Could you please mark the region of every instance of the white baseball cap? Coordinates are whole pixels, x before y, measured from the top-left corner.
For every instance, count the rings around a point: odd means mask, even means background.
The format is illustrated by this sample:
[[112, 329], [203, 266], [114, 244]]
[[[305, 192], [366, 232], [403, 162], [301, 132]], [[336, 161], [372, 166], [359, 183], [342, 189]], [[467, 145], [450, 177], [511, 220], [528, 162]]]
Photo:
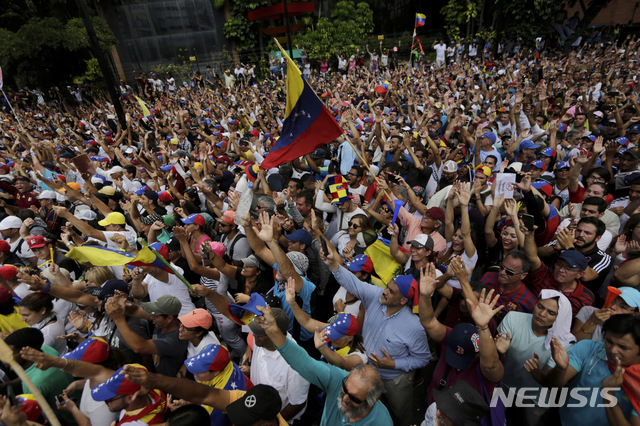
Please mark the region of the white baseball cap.
[[44, 190], [46, 191], [42, 191], [37, 197], [38, 200], [42, 200], [47, 199], [52, 200], [56, 199], [56, 194], [54, 191], [50, 190]]
[[20, 219], [16, 216], [8, 216], [0, 222], [0, 231], [11, 229], [19, 229], [22, 225], [22, 220]]

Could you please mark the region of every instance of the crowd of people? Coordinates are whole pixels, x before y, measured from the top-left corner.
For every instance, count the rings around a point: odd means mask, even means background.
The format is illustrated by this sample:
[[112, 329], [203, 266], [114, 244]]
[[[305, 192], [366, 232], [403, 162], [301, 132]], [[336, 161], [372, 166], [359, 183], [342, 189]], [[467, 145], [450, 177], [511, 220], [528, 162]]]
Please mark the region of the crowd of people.
[[[0, 113], [0, 330], [18, 362], [43, 395], [61, 424], [95, 425], [190, 424], [235, 425], [317, 424], [410, 425], [514, 424], [638, 425], [640, 405], [640, 127], [638, 38], [578, 45], [568, 56], [554, 50], [505, 49], [497, 56], [446, 55], [447, 48], [435, 43], [437, 61], [412, 68], [386, 50], [359, 65], [340, 55], [334, 71], [325, 59], [317, 70], [305, 67], [305, 77], [344, 131], [342, 136], [293, 161], [268, 170], [259, 167], [277, 142], [287, 111], [284, 75], [273, 73], [268, 80], [240, 77], [244, 84], [232, 84], [208, 70], [193, 87], [180, 85], [169, 75], [164, 86], [141, 75], [133, 86], [121, 86], [126, 123], [119, 123], [111, 103], [83, 88], [63, 90], [12, 92]], [[41, 403], [5, 363], [1, 421], [10, 426], [44, 421]], [[492, 397], [525, 390], [531, 404], [512, 404]], [[426, 396], [416, 407], [414, 391], [426, 387]], [[147, 114], [132, 94], [136, 94], [149, 106]]]

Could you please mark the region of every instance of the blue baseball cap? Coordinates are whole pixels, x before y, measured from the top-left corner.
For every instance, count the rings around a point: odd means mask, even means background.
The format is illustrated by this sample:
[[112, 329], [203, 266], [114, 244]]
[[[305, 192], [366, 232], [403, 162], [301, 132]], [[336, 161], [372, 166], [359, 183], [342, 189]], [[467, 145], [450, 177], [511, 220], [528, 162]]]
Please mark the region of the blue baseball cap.
[[330, 340], [334, 341], [346, 336], [355, 336], [359, 330], [359, 324], [357, 318], [352, 314], [345, 312], [341, 312], [330, 320], [330, 324], [324, 328], [327, 330], [327, 336]]
[[570, 164], [568, 162], [562, 161], [558, 161], [560, 162], [557, 162], [554, 168], [554, 170], [558, 170], [566, 168], [570, 168]]
[[493, 143], [495, 143], [497, 138], [496, 139], [496, 135], [492, 132], [488, 131], [482, 135], [482, 138], [486, 138], [490, 140]]
[[224, 347], [218, 344], [209, 344], [197, 355], [185, 360], [184, 364], [189, 372], [193, 374], [198, 374], [210, 371], [223, 371], [230, 361], [230, 355], [228, 350]]
[[[93, 388], [91, 391], [92, 398], [96, 401], [106, 401], [121, 395], [134, 395], [137, 391], [141, 389], [141, 385], [132, 382], [125, 378], [124, 370], [124, 366], [119, 369], [106, 381]], [[139, 364], [127, 364], [136, 368], [147, 370], [145, 367]]]
[[476, 326], [468, 323], [461, 323], [452, 328], [447, 341], [447, 346], [445, 354], [445, 360], [448, 365], [459, 370], [465, 370], [469, 367], [479, 351], [479, 335]]
[[582, 271], [586, 270], [588, 266], [588, 261], [583, 254], [576, 250], [571, 249], [569, 250], [565, 250], [560, 254], [559, 259], [562, 259], [568, 262], [571, 267], [580, 269]]
[[374, 268], [373, 262], [369, 256], [363, 254], [359, 254], [353, 258], [350, 262], [345, 263], [344, 265], [349, 271], [353, 272], [357, 272], [361, 271], [369, 273], [373, 272]]
[[291, 233], [285, 235], [288, 240], [292, 242], [300, 242], [304, 244], [308, 247], [312, 244], [312, 238], [311, 234], [307, 231], [303, 229], [299, 229]]
[[620, 297], [631, 307], [636, 308], [640, 308], [640, 292], [634, 288], [630, 287], [618, 287], [622, 292], [619, 297]]
[[530, 165], [531, 167], [535, 167], [539, 169], [544, 170], [546, 169], [546, 166], [542, 160], [534, 160]]
[[137, 195], [143, 195], [146, 190], [151, 189], [147, 186], [143, 186], [136, 190], [135, 193]]
[[528, 139], [526, 139], [522, 141], [519, 146], [519, 150], [528, 149], [537, 149], [540, 147], [537, 145], [532, 141]]
[[547, 147], [540, 152], [540, 155], [543, 155], [549, 157], [554, 157], [556, 156], [556, 152], [553, 148], [549, 147]]
[[160, 167], [160, 169], [164, 171], [168, 171], [172, 169], [174, 166], [171, 164], [165, 164]]

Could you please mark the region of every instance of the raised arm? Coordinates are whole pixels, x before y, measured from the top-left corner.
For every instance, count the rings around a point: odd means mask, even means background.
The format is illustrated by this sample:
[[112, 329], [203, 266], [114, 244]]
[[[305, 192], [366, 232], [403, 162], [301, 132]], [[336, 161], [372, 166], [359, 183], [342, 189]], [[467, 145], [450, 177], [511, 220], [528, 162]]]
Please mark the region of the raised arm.
[[51, 356], [30, 347], [26, 347], [21, 350], [21, 355], [23, 359], [34, 362], [39, 369], [56, 368], [60, 369], [69, 373], [75, 377], [82, 377], [101, 382], [105, 382], [113, 375], [114, 371], [96, 364], [75, 360]]
[[471, 234], [471, 228], [469, 214], [469, 208], [470, 194], [466, 184], [461, 184], [458, 198], [460, 203], [461, 217], [461, 227], [460, 229], [463, 237], [465, 253], [467, 257], [472, 258], [476, 251]]
[[302, 309], [297, 303], [296, 298], [295, 279], [289, 278], [286, 283], [286, 295], [285, 293], [286, 300], [291, 308], [296, 320], [298, 321], [303, 328], [312, 333], [314, 333], [317, 328], [323, 328], [329, 324], [316, 320], [312, 318], [305, 312]]
[[425, 270], [421, 271], [420, 280], [419, 316], [421, 324], [427, 332], [428, 336], [438, 343], [439, 343], [445, 338], [447, 330], [445, 326], [439, 322], [435, 315], [431, 300], [431, 295], [435, 290], [437, 285], [437, 281], [435, 277], [435, 266], [430, 263]]
[[494, 290], [490, 290], [485, 297], [485, 289], [483, 289], [477, 304], [467, 298], [467, 302], [472, 317], [478, 330], [479, 338], [480, 368], [484, 377], [493, 382], [498, 382], [503, 378], [504, 372], [503, 366], [500, 361], [498, 352], [493, 338], [489, 329], [488, 325], [493, 316], [502, 310], [503, 306], [494, 307], [500, 298], [500, 294], [496, 294], [493, 298]]

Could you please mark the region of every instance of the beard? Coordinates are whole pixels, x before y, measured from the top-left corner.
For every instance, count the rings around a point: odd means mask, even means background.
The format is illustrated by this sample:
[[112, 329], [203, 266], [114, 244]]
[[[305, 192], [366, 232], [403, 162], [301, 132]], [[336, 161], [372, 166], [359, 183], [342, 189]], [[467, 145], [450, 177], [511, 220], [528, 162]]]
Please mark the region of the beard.
[[349, 403], [345, 404], [343, 403], [342, 396], [337, 396], [337, 402], [338, 408], [342, 415], [348, 419], [352, 419], [360, 416], [364, 414], [369, 407], [367, 403], [363, 403], [359, 406], [355, 406]]

